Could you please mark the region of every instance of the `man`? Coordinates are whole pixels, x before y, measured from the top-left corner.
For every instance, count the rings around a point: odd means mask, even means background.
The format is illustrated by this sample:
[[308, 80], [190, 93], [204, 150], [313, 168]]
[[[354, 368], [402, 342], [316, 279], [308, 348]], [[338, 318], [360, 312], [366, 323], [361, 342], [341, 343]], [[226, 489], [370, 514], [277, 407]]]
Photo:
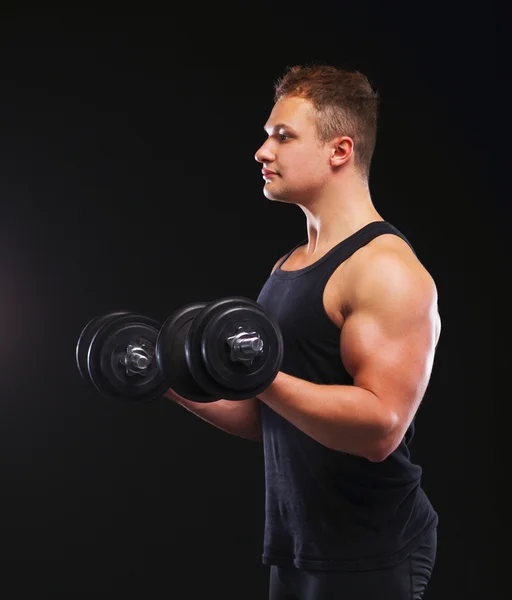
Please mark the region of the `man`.
[[267, 199], [298, 205], [306, 216], [308, 238], [277, 261], [257, 300], [277, 320], [283, 334], [284, 356], [281, 373], [258, 398], [237, 402], [222, 400], [207, 405], [190, 402], [169, 391], [166, 395], [226, 432], [264, 442], [266, 494], [266, 515], [263, 562], [270, 565], [270, 600], [371, 599], [416, 600], [423, 597], [435, 560], [438, 517], [421, 486], [421, 467], [411, 462], [408, 447], [414, 433], [414, 417], [428, 385], [441, 328], [435, 283], [404, 236], [377, 213], [371, 198], [368, 179], [376, 136], [378, 96], [364, 75], [327, 66], [292, 67], [276, 84], [275, 103], [265, 126], [268, 137], [254, 156], [261, 165]]

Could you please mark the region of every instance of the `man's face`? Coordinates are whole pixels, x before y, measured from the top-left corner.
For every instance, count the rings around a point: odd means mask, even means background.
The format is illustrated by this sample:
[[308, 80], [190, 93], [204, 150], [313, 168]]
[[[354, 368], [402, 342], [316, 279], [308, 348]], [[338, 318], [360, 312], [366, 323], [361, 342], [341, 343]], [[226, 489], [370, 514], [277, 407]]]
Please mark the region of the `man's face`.
[[273, 200], [296, 203], [306, 202], [316, 195], [329, 179], [331, 173], [330, 160], [331, 150], [329, 144], [322, 144], [318, 139], [312, 103], [306, 99], [294, 97], [280, 99], [275, 105], [264, 128], [268, 135], [267, 139], [255, 154], [255, 159], [262, 164], [263, 177], [265, 182], [263, 192], [266, 197]]

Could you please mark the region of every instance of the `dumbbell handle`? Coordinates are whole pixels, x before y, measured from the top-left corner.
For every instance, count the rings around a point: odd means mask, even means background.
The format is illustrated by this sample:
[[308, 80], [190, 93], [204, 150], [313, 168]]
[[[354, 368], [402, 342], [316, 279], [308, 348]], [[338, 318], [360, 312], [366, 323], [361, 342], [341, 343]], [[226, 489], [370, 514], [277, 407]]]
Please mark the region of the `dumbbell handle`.
[[[146, 340], [128, 344], [125, 355], [124, 353], [119, 361], [126, 367], [126, 372], [128, 376], [137, 375], [145, 375], [153, 361], [155, 353], [155, 346]], [[245, 364], [251, 364], [255, 358], [263, 353], [264, 344], [260, 336], [254, 332], [249, 332], [241, 331], [227, 340], [231, 350], [230, 357], [234, 362], [241, 362]]]

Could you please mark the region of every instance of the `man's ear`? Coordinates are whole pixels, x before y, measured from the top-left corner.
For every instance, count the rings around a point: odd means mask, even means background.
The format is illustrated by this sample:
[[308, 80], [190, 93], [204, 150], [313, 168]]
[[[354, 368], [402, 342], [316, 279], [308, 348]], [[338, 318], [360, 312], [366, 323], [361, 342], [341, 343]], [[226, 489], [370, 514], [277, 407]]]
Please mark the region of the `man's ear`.
[[340, 166], [346, 163], [352, 155], [353, 151], [354, 144], [353, 139], [347, 136], [343, 136], [335, 139], [333, 142], [331, 149], [331, 166], [336, 167]]

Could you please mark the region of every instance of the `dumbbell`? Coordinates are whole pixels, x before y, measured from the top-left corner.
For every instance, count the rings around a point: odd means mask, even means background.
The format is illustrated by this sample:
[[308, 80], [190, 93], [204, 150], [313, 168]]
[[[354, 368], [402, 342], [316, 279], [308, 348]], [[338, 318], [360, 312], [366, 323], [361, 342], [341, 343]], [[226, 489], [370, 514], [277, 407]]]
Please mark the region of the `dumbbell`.
[[90, 379], [98, 391], [108, 397], [146, 401], [160, 397], [169, 387], [185, 398], [198, 402], [211, 402], [221, 399], [242, 400], [256, 396], [271, 384], [281, 367], [283, 355], [282, 335], [277, 324], [258, 303], [243, 297], [226, 297], [207, 303], [192, 303], [175, 310], [160, 327], [156, 321], [128, 311], [113, 312], [90, 321], [80, 335], [76, 351], [78, 368], [85, 379]]
[[175, 311], [165, 321], [158, 336], [156, 347], [157, 362], [170, 388], [185, 398], [198, 402], [212, 402], [220, 399], [237, 400], [252, 398], [267, 388], [275, 378], [281, 367], [283, 356], [283, 342], [280, 328], [271, 316], [258, 303], [247, 298], [235, 296], [222, 298], [208, 303], [191, 303]]
[[79, 371], [83, 378], [91, 383], [104, 397], [141, 402], [159, 398], [169, 387], [164, 380], [155, 358], [155, 347], [161, 323], [146, 316], [128, 311], [116, 311], [91, 319], [83, 329], [76, 344], [76, 360]]

